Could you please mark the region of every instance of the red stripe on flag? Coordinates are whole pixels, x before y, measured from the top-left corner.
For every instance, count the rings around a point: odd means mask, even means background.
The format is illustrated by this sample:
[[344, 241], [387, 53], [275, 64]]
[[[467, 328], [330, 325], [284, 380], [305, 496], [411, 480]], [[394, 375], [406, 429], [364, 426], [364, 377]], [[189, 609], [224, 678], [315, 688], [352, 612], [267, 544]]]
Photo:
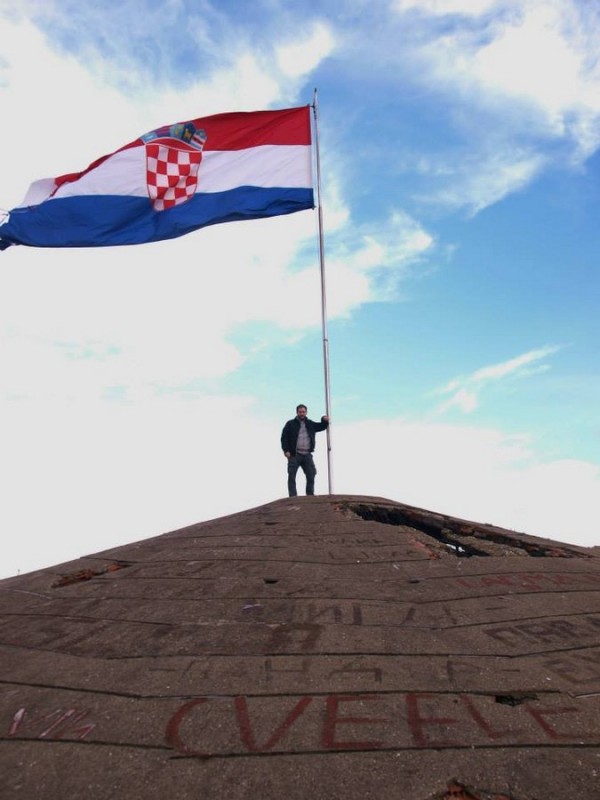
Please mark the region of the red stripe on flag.
[[240, 112], [226, 113], [193, 120], [195, 127], [205, 129], [208, 138], [203, 150], [236, 150], [263, 145], [310, 145], [311, 139], [309, 105], [304, 107], [275, 111]]
[[[311, 145], [310, 106], [303, 106], [284, 110], [243, 112], [229, 112], [191, 120], [197, 128], [205, 129], [207, 137], [203, 150], [239, 150], [264, 145]], [[54, 178], [56, 189], [65, 183], [73, 182], [92, 170], [116, 153], [135, 147], [142, 146], [142, 139], [138, 138], [110, 154], [100, 157], [81, 172], [67, 174]]]

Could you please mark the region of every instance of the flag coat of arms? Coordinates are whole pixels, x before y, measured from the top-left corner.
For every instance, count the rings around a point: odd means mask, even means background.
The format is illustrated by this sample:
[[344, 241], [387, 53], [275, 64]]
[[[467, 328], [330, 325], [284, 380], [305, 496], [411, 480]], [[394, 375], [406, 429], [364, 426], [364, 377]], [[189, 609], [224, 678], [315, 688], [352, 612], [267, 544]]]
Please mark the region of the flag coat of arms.
[[199, 228], [228, 221], [269, 217], [314, 208], [312, 181], [311, 136], [309, 105], [285, 110], [225, 113], [164, 126], [141, 136], [113, 153], [98, 159], [83, 171], [37, 181], [31, 185], [23, 203], [10, 211], [7, 222], [0, 225], [0, 250], [15, 244], [43, 247], [88, 247], [137, 244], [179, 237]]

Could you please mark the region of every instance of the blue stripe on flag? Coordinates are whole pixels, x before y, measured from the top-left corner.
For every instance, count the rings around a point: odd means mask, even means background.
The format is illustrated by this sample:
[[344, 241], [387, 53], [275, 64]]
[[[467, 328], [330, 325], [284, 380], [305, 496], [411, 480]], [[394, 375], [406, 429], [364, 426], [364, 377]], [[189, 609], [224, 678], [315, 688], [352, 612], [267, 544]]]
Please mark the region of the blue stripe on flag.
[[33, 207], [13, 209], [7, 223], [0, 226], [0, 249], [14, 243], [42, 247], [88, 247], [136, 244], [178, 237], [205, 226], [238, 220], [247, 220], [294, 213], [301, 210], [314, 208], [313, 190], [309, 188], [266, 188], [246, 186], [223, 192], [206, 194], [197, 193], [185, 203], [160, 212], [154, 211], [147, 197], [86, 195], [50, 200]]

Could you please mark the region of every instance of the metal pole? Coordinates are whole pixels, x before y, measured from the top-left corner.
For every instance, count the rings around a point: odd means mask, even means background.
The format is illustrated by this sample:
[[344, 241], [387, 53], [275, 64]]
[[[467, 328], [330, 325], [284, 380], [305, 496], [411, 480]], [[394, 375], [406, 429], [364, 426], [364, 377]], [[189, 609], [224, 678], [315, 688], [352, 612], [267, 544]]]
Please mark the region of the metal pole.
[[[326, 416], [331, 417], [330, 379], [329, 370], [329, 344], [327, 328], [326, 290], [323, 221], [321, 194], [321, 183], [320, 160], [318, 129], [317, 98], [317, 91], [315, 87], [312, 106], [314, 120], [316, 167], [317, 201], [319, 240], [320, 274], [321, 284], [321, 309], [325, 391]], [[331, 426], [326, 430], [327, 444], [328, 494], [332, 495], [331, 432]]]

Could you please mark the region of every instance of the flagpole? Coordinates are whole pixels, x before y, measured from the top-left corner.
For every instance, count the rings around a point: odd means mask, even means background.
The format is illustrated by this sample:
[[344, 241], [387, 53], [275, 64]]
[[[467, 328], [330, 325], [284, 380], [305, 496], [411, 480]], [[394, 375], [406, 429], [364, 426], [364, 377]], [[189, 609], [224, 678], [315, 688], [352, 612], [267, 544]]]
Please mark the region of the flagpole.
[[[317, 91], [315, 87], [312, 106], [314, 119], [316, 166], [317, 204], [318, 219], [321, 297], [321, 308], [322, 330], [326, 413], [329, 418], [331, 415], [330, 379], [329, 360], [329, 344], [327, 326], [326, 289], [322, 202], [321, 201], [321, 181], [318, 127]], [[331, 432], [331, 425], [326, 429], [327, 445], [328, 493], [332, 495]]]

